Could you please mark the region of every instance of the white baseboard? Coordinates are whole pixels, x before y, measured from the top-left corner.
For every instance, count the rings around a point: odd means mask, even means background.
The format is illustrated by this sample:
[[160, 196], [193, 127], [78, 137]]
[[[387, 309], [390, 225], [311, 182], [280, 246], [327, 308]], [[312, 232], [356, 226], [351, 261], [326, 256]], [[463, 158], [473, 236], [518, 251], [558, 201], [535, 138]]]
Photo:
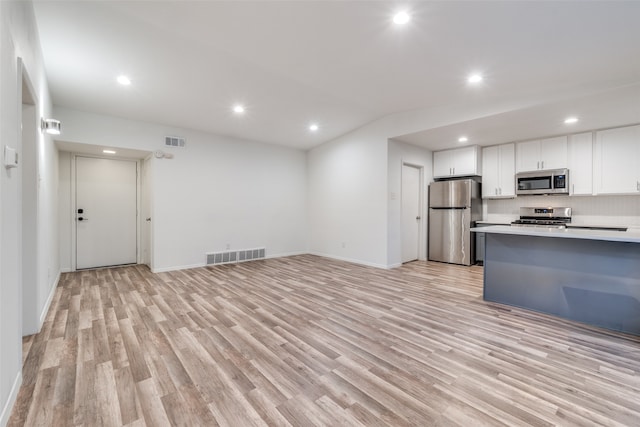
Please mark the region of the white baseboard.
[[38, 332], [39, 332], [46, 318], [49, 309], [57, 288], [61, 275], [61, 270], [57, 274], [56, 278], [53, 283], [46, 301], [40, 315], [39, 319], [39, 323]]
[[159, 268], [155, 268], [151, 269], [152, 273], [159, 273], [173, 271], [189, 269], [203, 267], [207, 264], [204, 263], [200, 263], [196, 264], [186, 265], [176, 266], [172, 266]]
[[268, 255], [264, 259], [279, 258], [293, 256], [309, 254], [305, 251], [298, 251], [296, 252], [292, 252], [276, 254]]
[[[186, 265], [178, 266], [174, 266], [151, 269], [152, 273], [158, 273], [188, 269], [197, 268], [206, 266], [206, 263], [199, 263], [197, 264]], [[309, 253], [305, 251], [297, 251], [295, 252], [283, 253], [277, 254], [273, 254], [267, 255], [264, 259], [278, 258], [299, 255], [303, 255]]]
[[21, 370], [22, 366], [20, 366], [20, 369], [17, 374], [12, 387], [9, 395], [6, 401], [2, 407], [2, 411], [0, 414], [0, 426], [5, 426], [8, 422], [19, 391], [22, 384], [22, 372]]
[[384, 269], [388, 269], [393, 268], [396, 264], [389, 266], [389, 265], [373, 263], [365, 261], [343, 257], [327, 254], [316, 252], [309, 252], [309, 254], [327, 258], [348, 262], [361, 265], [377, 268]]

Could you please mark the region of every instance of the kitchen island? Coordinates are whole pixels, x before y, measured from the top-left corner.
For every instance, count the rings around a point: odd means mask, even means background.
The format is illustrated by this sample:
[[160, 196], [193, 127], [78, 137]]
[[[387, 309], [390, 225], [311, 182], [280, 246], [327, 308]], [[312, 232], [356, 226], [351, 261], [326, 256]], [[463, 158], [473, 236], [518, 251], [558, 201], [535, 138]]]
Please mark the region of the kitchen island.
[[485, 234], [484, 285], [484, 300], [526, 308], [614, 330], [640, 335], [640, 230], [619, 231], [503, 226], [492, 226], [471, 229]]

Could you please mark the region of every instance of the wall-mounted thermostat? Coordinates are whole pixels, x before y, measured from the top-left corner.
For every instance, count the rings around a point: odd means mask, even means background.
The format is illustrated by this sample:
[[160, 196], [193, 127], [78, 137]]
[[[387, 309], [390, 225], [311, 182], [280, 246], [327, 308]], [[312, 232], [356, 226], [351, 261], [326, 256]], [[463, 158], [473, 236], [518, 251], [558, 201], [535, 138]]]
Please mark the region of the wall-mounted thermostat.
[[4, 164], [6, 168], [14, 168], [18, 166], [18, 154], [15, 149], [5, 145], [4, 150]]

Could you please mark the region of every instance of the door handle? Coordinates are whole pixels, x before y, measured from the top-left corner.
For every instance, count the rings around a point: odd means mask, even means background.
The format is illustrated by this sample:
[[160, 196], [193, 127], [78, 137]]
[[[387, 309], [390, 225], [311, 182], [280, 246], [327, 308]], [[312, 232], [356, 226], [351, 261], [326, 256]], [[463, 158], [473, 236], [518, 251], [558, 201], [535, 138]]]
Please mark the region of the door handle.
[[149, 217], [145, 219], [145, 221], [150, 222], [151, 221], [151, 217]]
[[420, 216], [416, 216], [416, 220], [420, 220], [422, 218]]
[[78, 221], [87, 221], [88, 219], [89, 218], [79, 217], [78, 216]]

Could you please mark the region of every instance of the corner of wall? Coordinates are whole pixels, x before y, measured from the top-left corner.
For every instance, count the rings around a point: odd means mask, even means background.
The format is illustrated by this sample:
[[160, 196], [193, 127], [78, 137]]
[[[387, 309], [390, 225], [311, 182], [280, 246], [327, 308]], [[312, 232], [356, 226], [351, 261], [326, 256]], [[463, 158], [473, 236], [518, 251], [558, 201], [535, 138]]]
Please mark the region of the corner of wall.
[[4, 426], [8, 424], [9, 419], [11, 415], [12, 409], [16, 401], [20, 388], [22, 384], [22, 373], [20, 369], [16, 375], [8, 397], [6, 401], [2, 407], [2, 411], [0, 413], [0, 426]]
[[40, 330], [43, 325], [50, 307], [55, 295], [59, 282], [61, 275], [61, 270], [59, 270], [54, 281], [51, 284], [48, 295], [46, 299], [39, 317], [40, 322], [39, 327]]

